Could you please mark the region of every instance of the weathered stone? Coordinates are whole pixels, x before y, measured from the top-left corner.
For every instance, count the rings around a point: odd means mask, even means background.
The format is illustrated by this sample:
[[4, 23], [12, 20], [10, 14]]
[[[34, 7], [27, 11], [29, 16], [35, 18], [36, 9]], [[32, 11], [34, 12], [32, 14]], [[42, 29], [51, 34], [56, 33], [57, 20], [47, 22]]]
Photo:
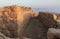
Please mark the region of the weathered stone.
[[60, 39], [60, 29], [51, 28], [50, 27], [47, 33], [47, 35], [48, 39]]
[[0, 11], [0, 32], [4, 34], [5, 36], [10, 38], [14, 38], [14, 39], [18, 37], [21, 39], [25, 39], [23, 38], [26, 37], [26, 39], [47, 39], [47, 34], [48, 28], [52, 28], [50, 27], [55, 28], [57, 27], [57, 23], [55, 19], [56, 19], [53, 14], [46, 12], [42, 12], [36, 13], [29, 7], [13, 6], [6, 6], [8, 7], [4, 7], [3, 10]]
[[[19, 6], [6, 6], [8, 7], [4, 7], [2, 11], [0, 11], [0, 32], [7, 36], [8, 37], [9, 37], [13, 38], [18, 36], [19, 37], [22, 35], [25, 28], [31, 17], [32, 18], [34, 14], [34, 13], [32, 9], [27, 7], [28, 8], [23, 8]], [[24, 9], [25, 9], [25, 10], [24, 11]]]
[[47, 28], [49, 28], [54, 27], [54, 29], [57, 25], [57, 23], [54, 19], [53, 14], [45, 12], [39, 12], [38, 19], [39, 19], [42, 24], [43, 22], [43, 25]]

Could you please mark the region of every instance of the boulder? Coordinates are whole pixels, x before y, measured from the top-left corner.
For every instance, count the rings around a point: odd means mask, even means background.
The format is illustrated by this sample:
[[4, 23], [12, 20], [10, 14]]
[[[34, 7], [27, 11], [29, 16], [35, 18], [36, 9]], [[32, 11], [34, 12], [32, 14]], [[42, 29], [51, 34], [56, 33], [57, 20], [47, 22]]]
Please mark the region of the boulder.
[[60, 29], [51, 28], [50, 27], [47, 33], [47, 35], [48, 39], [60, 39]]

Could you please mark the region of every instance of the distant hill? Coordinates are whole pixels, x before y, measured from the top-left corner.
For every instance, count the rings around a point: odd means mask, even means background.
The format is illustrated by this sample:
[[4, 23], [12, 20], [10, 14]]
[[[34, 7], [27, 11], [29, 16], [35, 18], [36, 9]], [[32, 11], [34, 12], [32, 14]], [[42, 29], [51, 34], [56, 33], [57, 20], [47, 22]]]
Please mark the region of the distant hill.
[[60, 7], [42, 7], [44, 8], [38, 7], [34, 7], [33, 10], [37, 12], [41, 11], [45, 11], [46, 13], [46, 11], [51, 12], [59, 12], [60, 14]]

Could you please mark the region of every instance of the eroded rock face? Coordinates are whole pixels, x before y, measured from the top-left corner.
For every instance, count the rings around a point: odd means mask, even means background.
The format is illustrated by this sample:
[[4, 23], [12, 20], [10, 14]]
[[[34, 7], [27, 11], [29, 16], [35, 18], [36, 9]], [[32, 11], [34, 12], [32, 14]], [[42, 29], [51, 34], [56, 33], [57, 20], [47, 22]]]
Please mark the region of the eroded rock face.
[[53, 18], [53, 14], [42, 12], [40, 12], [37, 17], [32, 18], [28, 24], [28, 26], [25, 32], [24, 36], [34, 39], [47, 39], [47, 34], [48, 28], [56, 28], [57, 25], [55, 20]]
[[9, 7], [4, 7], [2, 11], [0, 11], [0, 32], [7, 36], [8, 37], [14, 38], [19, 37], [21, 39], [24, 37], [30, 38], [33, 39], [47, 39], [47, 34], [48, 28], [52, 28], [50, 27], [56, 28], [57, 25], [56, 22], [53, 17], [53, 14], [42, 12], [38, 13], [38, 14], [34, 12], [31, 8], [18, 6], [7, 6]]
[[[16, 37], [20, 35], [20, 32], [22, 32], [21, 30], [24, 30], [22, 28], [26, 25], [31, 17], [33, 17], [34, 13], [31, 8], [26, 8], [18, 6], [6, 6], [8, 7], [4, 7], [3, 10], [0, 11], [0, 32], [1, 32], [7, 36], [10, 37]], [[22, 34], [23, 33], [21, 33], [21, 34]]]
[[54, 18], [53, 14], [45, 12], [39, 12], [38, 19], [39, 19], [41, 23], [44, 23], [42, 24], [46, 27], [50, 27], [48, 28], [54, 27], [54, 29], [57, 25], [57, 23], [54, 19]]
[[[0, 11], [1, 12], [0, 15], [0, 22], [1, 20], [0, 25], [0, 32], [4, 33], [5, 35], [9, 37], [14, 37], [12, 36], [16, 37], [17, 35], [17, 13], [13, 13], [15, 12], [11, 10], [11, 7], [7, 7], [5, 10], [5, 7], [3, 11]], [[7, 11], [7, 9], [8, 9], [8, 10]], [[16, 31], [15, 32], [15, 30], [16, 30]]]
[[[46, 33], [47, 35], [47, 30], [39, 20], [35, 18], [34, 18], [32, 19], [31, 19], [25, 32], [24, 36], [30, 38], [35, 39], [47, 39]], [[43, 37], [44, 37], [45, 38], [43, 38]]]

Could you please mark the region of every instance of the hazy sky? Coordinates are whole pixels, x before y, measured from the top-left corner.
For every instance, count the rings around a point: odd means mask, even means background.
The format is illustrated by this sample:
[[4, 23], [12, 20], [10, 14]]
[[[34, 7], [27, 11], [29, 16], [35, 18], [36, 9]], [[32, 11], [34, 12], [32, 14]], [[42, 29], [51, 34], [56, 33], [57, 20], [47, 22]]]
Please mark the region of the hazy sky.
[[32, 7], [35, 11], [44, 11], [42, 10], [47, 11], [51, 11], [56, 12], [60, 12], [60, 0], [0, 0], [0, 7], [8, 6], [13, 5], [26, 6]]
[[35, 7], [33, 6], [38, 7], [60, 7], [60, 0], [0, 0], [0, 6], [4, 6], [11, 5], [17, 5], [28, 6]]

